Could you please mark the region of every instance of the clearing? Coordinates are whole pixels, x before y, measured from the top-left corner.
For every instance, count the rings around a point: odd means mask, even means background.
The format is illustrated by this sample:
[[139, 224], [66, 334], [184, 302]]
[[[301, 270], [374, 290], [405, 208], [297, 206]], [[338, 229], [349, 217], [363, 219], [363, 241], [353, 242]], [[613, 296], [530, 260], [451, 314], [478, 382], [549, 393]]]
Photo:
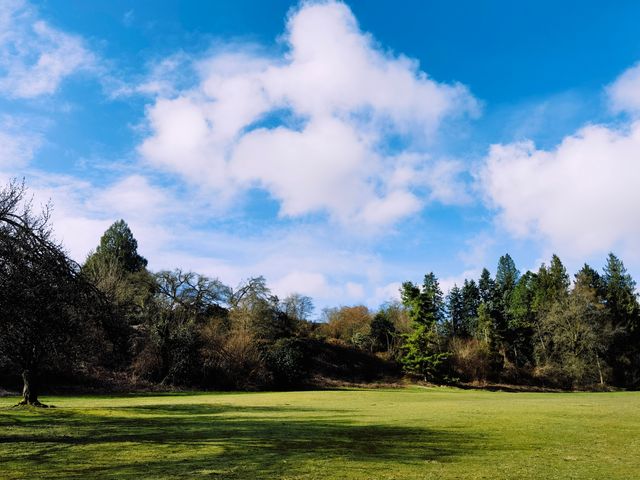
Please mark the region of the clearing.
[[401, 479], [466, 479], [531, 478], [622, 479], [639, 478], [640, 461], [640, 393], [512, 393], [417, 387], [403, 389], [244, 393], [225, 393], [107, 396], [47, 397], [42, 401], [57, 406], [53, 409], [9, 408], [18, 398], [0, 398], [0, 477], [4, 479], [40, 478], [55, 479], [87, 478], [148, 479], [176, 478]]

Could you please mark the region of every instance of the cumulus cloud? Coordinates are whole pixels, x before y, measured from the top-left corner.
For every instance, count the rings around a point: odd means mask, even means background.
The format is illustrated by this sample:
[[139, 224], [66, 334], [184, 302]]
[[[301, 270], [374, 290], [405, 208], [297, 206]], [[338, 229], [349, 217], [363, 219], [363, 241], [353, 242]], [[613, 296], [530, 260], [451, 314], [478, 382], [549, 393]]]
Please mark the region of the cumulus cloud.
[[590, 125], [567, 137], [553, 150], [538, 150], [530, 141], [491, 147], [479, 178], [488, 200], [499, 212], [500, 224], [517, 237], [535, 236], [549, 242], [557, 250], [573, 257], [603, 252], [620, 247], [625, 248], [635, 244], [640, 233], [640, 217], [637, 212], [640, 195], [640, 123], [636, 121], [616, 128], [600, 125]]
[[607, 89], [611, 107], [616, 112], [626, 112], [635, 115], [640, 114], [640, 62], [621, 74]]
[[[213, 220], [206, 208], [189, 194], [155, 184], [151, 179], [140, 174], [133, 174], [103, 186], [98, 186], [71, 176], [30, 171], [26, 180], [36, 208], [49, 202], [53, 204], [52, 223], [56, 237], [75, 260], [82, 262], [97, 245], [102, 234], [116, 219], [125, 218], [138, 241], [140, 253], [146, 257], [152, 270], [182, 268], [218, 278], [232, 287], [251, 276], [264, 275], [274, 294], [284, 297], [292, 293], [299, 293], [311, 296], [320, 312], [322, 307], [340, 302], [350, 304], [365, 303], [373, 307], [395, 295], [392, 289], [377, 289], [380, 282], [388, 282], [387, 276], [397, 274], [365, 245], [317, 226], [300, 229], [281, 226], [262, 231], [241, 231], [236, 228], [210, 228], [207, 222]], [[0, 171], [0, 184], [7, 183], [11, 175]], [[194, 209], [198, 216], [191, 215]]]
[[0, 94], [12, 98], [31, 98], [54, 93], [64, 78], [82, 69], [90, 68], [95, 60], [93, 54], [85, 47], [82, 38], [58, 30], [39, 18], [35, 9], [22, 0], [0, 0]]
[[[179, 174], [189, 181], [207, 187], [223, 201], [252, 188], [264, 189], [281, 204], [280, 215], [293, 217], [313, 213], [324, 213], [341, 222], [373, 227], [390, 223], [419, 210], [427, 199], [449, 202], [458, 195], [457, 187], [435, 187], [430, 171], [445, 183], [456, 183], [456, 172], [443, 164], [436, 169], [426, 150], [444, 120], [478, 112], [478, 103], [463, 85], [436, 82], [420, 69], [416, 61], [383, 51], [370, 35], [361, 31], [352, 13], [346, 5], [337, 2], [305, 3], [290, 14], [283, 38], [285, 53], [272, 56], [254, 46], [222, 46], [195, 66], [198, 76], [196, 85], [173, 93], [161, 76], [145, 83], [147, 90], [159, 92], [156, 101], [146, 109], [150, 134], [139, 147], [140, 154], [150, 164]], [[409, 153], [417, 159], [409, 167], [402, 156]]]

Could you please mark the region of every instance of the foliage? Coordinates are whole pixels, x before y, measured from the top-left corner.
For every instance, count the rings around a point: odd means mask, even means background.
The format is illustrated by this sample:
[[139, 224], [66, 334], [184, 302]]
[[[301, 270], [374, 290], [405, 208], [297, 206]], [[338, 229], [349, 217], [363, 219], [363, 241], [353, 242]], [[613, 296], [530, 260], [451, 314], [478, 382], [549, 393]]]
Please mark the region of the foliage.
[[324, 321], [322, 328], [323, 333], [328, 337], [336, 339], [346, 343], [353, 343], [353, 340], [358, 338], [358, 334], [366, 335], [370, 334], [371, 314], [366, 306], [358, 305], [360, 306], [345, 307], [326, 309], [323, 311]]
[[463, 381], [470, 382], [484, 382], [489, 379], [491, 372], [492, 364], [491, 353], [487, 342], [473, 338], [453, 338], [450, 344], [451, 356], [451, 367], [453, 376]]
[[136, 272], [145, 269], [147, 265], [147, 260], [137, 253], [137, 241], [134, 237], [129, 227], [125, 221], [121, 219], [113, 223], [101, 237], [99, 245], [94, 253], [90, 254], [85, 263], [90, 266], [94, 262], [103, 261], [107, 259], [115, 260], [126, 272]]
[[265, 354], [266, 362], [266, 366], [272, 377], [272, 384], [277, 387], [289, 387], [298, 385], [303, 382], [308, 372], [308, 360], [304, 342], [299, 339], [291, 338], [281, 338], [268, 347]]

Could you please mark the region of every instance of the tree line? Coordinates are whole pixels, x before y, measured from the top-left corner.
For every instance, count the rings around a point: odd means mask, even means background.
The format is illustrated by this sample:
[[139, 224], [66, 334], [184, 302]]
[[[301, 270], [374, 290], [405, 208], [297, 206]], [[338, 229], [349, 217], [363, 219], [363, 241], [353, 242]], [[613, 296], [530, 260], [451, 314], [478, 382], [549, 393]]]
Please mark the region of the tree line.
[[610, 386], [637, 388], [640, 381], [640, 311], [634, 283], [620, 259], [610, 253], [602, 275], [586, 265], [571, 280], [557, 255], [537, 271], [520, 274], [509, 254], [500, 258], [495, 278], [485, 268], [478, 280], [467, 280], [444, 295], [434, 274], [429, 272], [420, 286], [407, 281], [401, 287], [401, 301], [385, 303], [375, 312], [364, 306], [344, 306], [322, 310], [321, 321], [312, 321], [313, 299], [296, 293], [280, 299], [272, 293], [263, 277], [250, 278], [233, 287], [204, 275], [179, 269], [152, 272], [138, 250], [137, 240], [124, 220], [116, 221], [102, 236], [96, 248], [81, 265], [73, 261], [53, 238], [48, 207], [35, 212], [23, 184], [14, 181], [0, 191], [0, 377], [22, 376], [24, 404], [39, 405], [38, 389], [55, 375], [72, 379], [82, 375], [100, 379], [116, 377], [158, 385], [203, 388], [285, 388], [316, 383], [324, 377], [375, 379], [406, 374], [432, 382], [502, 382], [556, 386], [565, 388]]
[[535, 272], [528, 271], [521, 275], [509, 254], [500, 257], [494, 278], [485, 267], [478, 280], [465, 280], [462, 286], [454, 286], [444, 298], [434, 273], [427, 274], [421, 287], [407, 281], [401, 288], [402, 301], [412, 318], [413, 330], [406, 337], [402, 362], [407, 370], [432, 379], [460, 378], [467, 381], [487, 380], [551, 385], [568, 388], [612, 385], [636, 389], [640, 384], [640, 310], [635, 282], [620, 259], [611, 252], [601, 275], [586, 263], [571, 279], [559, 257], [554, 254], [548, 266], [544, 264]]

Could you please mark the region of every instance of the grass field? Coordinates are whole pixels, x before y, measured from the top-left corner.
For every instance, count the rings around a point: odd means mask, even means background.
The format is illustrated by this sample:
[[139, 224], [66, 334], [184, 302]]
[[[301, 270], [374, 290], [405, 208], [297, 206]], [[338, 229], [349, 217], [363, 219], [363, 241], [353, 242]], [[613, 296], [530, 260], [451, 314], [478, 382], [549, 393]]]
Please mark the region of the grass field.
[[53, 409], [11, 409], [16, 399], [0, 398], [0, 479], [34, 478], [59, 479], [83, 478], [153, 479], [170, 478], [260, 478], [463, 479], [528, 478], [625, 479], [640, 478], [640, 393], [509, 393], [433, 388], [411, 388], [394, 390], [345, 390], [275, 393], [231, 393], [104, 397], [51, 397], [42, 399], [57, 406]]

